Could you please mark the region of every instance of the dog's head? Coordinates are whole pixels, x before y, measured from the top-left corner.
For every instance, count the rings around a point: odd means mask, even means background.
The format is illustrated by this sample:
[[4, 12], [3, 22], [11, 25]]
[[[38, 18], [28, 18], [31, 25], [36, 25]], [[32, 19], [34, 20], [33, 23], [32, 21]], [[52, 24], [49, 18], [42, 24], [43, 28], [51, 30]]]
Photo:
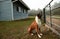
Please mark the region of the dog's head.
[[42, 16], [42, 14], [38, 13], [40, 14], [37, 14], [37, 16], [40, 20]]

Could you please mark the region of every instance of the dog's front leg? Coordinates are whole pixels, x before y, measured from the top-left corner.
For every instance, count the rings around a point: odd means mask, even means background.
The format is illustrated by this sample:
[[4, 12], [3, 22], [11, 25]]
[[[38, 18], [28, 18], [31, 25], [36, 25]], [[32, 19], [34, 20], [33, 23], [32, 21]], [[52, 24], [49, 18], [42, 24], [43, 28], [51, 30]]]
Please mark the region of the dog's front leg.
[[36, 31], [39, 38], [41, 38], [39, 31], [39, 29], [40, 28], [36, 27]]

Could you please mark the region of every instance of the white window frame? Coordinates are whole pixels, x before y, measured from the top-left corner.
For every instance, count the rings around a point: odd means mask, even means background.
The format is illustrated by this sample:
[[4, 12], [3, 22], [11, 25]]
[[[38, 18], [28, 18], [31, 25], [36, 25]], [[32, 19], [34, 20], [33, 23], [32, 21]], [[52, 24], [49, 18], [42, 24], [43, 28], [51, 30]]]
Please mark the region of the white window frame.
[[21, 7], [17, 7], [19, 8], [19, 12], [21, 12]]

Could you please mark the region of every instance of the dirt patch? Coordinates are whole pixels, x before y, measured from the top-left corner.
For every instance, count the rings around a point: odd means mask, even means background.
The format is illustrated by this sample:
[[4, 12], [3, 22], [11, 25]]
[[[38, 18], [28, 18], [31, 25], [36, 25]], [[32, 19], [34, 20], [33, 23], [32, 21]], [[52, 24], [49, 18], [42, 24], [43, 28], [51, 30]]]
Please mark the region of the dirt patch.
[[[58, 19], [52, 18], [52, 22], [58, 25], [60, 25], [60, 20]], [[46, 20], [50, 22], [50, 18], [46, 18], [48, 19]]]

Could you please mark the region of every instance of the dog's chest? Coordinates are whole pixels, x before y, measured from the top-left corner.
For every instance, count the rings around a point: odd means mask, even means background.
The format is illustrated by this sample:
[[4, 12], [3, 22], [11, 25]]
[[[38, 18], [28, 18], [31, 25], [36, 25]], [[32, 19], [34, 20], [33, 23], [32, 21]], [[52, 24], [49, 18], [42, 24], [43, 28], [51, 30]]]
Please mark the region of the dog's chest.
[[40, 28], [41, 25], [41, 20], [39, 18], [37, 23]]
[[41, 20], [36, 16], [35, 20], [39, 27], [41, 26]]

